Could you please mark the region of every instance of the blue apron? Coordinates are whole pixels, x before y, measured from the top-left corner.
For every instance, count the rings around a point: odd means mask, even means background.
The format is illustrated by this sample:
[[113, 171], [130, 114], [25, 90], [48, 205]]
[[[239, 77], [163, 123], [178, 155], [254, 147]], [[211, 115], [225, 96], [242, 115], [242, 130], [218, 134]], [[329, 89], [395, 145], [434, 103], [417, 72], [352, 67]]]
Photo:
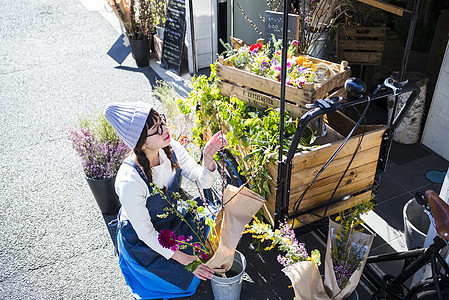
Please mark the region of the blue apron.
[[[182, 297], [194, 294], [200, 281], [192, 272], [186, 270], [184, 265], [172, 259], [167, 259], [147, 246], [144, 242], [139, 239], [129, 220], [123, 220], [118, 222], [117, 239], [117, 244], [119, 252], [119, 264], [126, 281], [134, 297], [138, 299], [153, 299], [160, 298], [167, 299], [175, 297]], [[195, 242], [199, 241], [192, 231], [189, 226], [176, 215], [171, 213], [166, 218], [161, 218], [156, 215], [167, 213], [163, 208], [170, 207], [169, 203], [158, 194], [155, 194], [148, 197], [146, 203], [154, 228], [159, 232], [164, 229], [169, 229], [175, 232], [176, 235], [193, 236]], [[172, 183], [168, 186], [165, 195], [171, 202], [176, 205], [177, 201], [172, 195], [179, 190], [181, 178], [181, 169], [177, 168], [175, 176]], [[134, 167], [147, 185], [151, 195], [153, 191], [141, 169], [132, 159], [128, 158], [123, 162]], [[191, 215], [187, 214], [185, 217], [194, 229], [196, 226]], [[207, 236], [208, 228], [203, 219], [201, 224], [203, 227], [202, 235]], [[182, 252], [184, 252], [191, 255], [193, 251], [190, 246]], [[172, 158], [176, 162], [176, 155], [172, 152]], [[201, 200], [197, 197], [197, 202], [202, 205]]]

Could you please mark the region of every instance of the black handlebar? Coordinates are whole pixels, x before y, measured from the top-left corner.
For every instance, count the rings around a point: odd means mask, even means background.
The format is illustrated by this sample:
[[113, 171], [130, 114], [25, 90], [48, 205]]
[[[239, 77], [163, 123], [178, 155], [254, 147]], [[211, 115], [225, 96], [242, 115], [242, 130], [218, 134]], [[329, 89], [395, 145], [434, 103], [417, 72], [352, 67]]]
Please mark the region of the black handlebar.
[[310, 122], [317, 117], [322, 115], [331, 113], [344, 108], [353, 106], [393, 95], [399, 95], [408, 92], [412, 92], [402, 110], [398, 116], [393, 122], [390, 127], [391, 131], [393, 131], [397, 128], [404, 118], [406, 114], [417, 98], [420, 91], [419, 87], [413, 83], [407, 83], [405, 86], [399, 87], [394, 92], [393, 90], [381, 91], [374, 95], [370, 95], [348, 102], [340, 102], [345, 99], [341, 97], [334, 97], [326, 99], [322, 99], [318, 100], [313, 104], [314, 108], [303, 115], [299, 121], [292, 143], [287, 154], [285, 162], [289, 164], [295, 153], [305, 129]]

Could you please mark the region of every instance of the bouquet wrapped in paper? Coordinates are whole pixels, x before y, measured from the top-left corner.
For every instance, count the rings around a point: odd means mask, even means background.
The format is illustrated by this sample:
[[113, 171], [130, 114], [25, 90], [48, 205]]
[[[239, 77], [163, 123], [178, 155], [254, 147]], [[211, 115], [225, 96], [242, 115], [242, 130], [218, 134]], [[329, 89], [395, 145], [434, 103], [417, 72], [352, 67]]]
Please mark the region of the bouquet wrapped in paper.
[[325, 260], [325, 278], [324, 283], [326, 291], [331, 299], [344, 299], [350, 295], [356, 288], [358, 284], [375, 235], [359, 232], [361, 231], [355, 228], [363, 222], [360, 218], [362, 214], [372, 209], [373, 203], [369, 201], [365, 201], [344, 214], [340, 213], [336, 220], [341, 222], [338, 224], [329, 219], [329, 228]]

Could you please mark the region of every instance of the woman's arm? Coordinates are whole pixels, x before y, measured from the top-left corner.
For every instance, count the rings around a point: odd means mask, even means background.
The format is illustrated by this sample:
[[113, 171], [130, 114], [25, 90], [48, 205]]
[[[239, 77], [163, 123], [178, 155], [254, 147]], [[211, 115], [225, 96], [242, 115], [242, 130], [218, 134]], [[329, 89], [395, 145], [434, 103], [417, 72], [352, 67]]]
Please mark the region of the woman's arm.
[[[182, 175], [191, 181], [196, 181], [201, 189], [206, 189], [211, 187], [215, 179], [215, 173], [211, 171], [205, 167], [198, 164], [182, 145], [180, 145], [177, 141], [173, 140], [171, 143], [172, 149], [175, 153], [179, 164], [182, 170]], [[216, 169], [215, 166], [214, 164], [214, 169]]]
[[213, 158], [214, 154], [224, 145], [224, 146], [228, 144], [220, 130], [211, 139], [206, 145], [203, 154], [203, 166], [198, 165], [191, 155], [187, 152], [185, 148], [176, 141], [173, 140], [171, 144], [178, 160], [178, 163], [181, 167], [183, 176], [192, 181], [196, 181], [199, 187], [203, 189], [210, 188], [215, 180], [215, 176], [216, 164]]
[[155, 229], [151, 221], [151, 218], [146, 207], [147, 191], [146, 183], [142, 179], [138, 173], [130, 167], [128, 170], [120, 170], [116, 179], [116, 191], [122, 204], [125, 214], [136, 232], [139, 239], [143, 241], [146, 245], [166, 258], [169, 259], [173, 256], [174, 252], [169, 249], [163, 248], [158, 241], [158, 233]]

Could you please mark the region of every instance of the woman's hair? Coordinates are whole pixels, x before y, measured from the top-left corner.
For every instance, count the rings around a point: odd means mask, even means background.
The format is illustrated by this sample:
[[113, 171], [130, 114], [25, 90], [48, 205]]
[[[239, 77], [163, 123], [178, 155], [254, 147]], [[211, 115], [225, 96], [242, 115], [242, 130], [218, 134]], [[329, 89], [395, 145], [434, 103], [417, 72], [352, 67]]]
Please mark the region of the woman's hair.
[[[154, 126], [158, 120], [159, 114], [156, 110], [151, 109], [146, 121], [145, 125], [140, 135], [140, 137], [135, 147], [134, 152], [136, 155], [138, 162], [143, 168], [145, 174], [149, 182], [152, 182], [152, 174], [151, 170], [150, 163], [142, 149], [142, 145], [143, 146], [147, 138], [148, 133], [148, 129]], [[162, 148], [169, 159], [171, 163], [172, 170], [179, 166], [174, 162], [172, 158], [172, 153], [169, 145], [163, 148]]]

